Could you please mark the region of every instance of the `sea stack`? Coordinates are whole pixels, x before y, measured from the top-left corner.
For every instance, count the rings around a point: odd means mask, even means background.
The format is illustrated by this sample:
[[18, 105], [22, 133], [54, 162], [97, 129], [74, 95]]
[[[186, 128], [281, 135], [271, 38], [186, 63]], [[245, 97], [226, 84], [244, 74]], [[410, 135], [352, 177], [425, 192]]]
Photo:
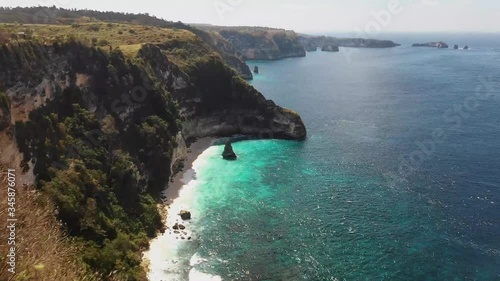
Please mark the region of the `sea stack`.
[[449, 46], [445, 43], [441, 41], [442, 42], [438, 42], [437, 47], [440, 48], [448, 48]]
[[254, 69], [253, 73], [254, 72], [256, 74], [260, 73], [259, 72], [259, 70], [258, 66], [255, 66]]
[[464, 48], [462, 49], [467, 50], [470, 48], [467, 46], [468, 45], [464, 46]]
[[226, 142], [223, 153], [222, 154], [223, 159], [228, 160], [236, 160], [237, 158], [237, 156], [233, 150], [230, 139], [229, 141]]
[[323, 46], [321, 50], [325, 52], [339, 52], [339, 47], [337, 45], [331, 44], [327, 44]]
[[459, 48], [458, 45], [454, 45], [454, 48], [455, 50]]

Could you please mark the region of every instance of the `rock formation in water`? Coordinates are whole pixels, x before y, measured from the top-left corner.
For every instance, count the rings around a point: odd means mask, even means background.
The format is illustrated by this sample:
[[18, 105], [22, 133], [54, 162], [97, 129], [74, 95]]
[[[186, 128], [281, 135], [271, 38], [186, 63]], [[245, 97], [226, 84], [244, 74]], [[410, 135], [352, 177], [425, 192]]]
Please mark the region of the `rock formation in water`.
[[256, 74], [260, 73], [259, 72], [259, 70], [258, 66], [255, 66], [254, 69], [253, 73], [254, 72]]
[[322, 47], [328, 45], [334, 45], [340, 47], [345, 47], [368, 48], [388, 48], [400, 46], [401, 45], [393, 42], [394, 41], [384, 40], [369, 39], [355, 38], [340, 38], [325, 36], [320, 36], [300, 35], [299, 40], [304, 47], [309, 50], [315, 50], [319, 47]]
[[459, 47], [458, 45], [454, 45], [454, 48], [455, 50], [460, 48]]
[[231, 144], [231, 142], [230, 140], [225, 143], [225, 145], [224, 150], [222, 154], [223, 159], [228, 160], [236, 160], [237, 158], [237, 156], [234, 151]]
[[421, 43], [416, 43], [411, 46], [414, 47], [427, 47], [444, 48], [448, 48], [449, 46], [445, 43], [441, 41], [437, 42]]
[[467, 46], [468, 45], [464, 46], [464, 48], [462, 49], [467, 50], [470, 48]]
[[339, 47], [336, 45], [331, 44], [327, 44], [322, 47], [321, 51], [328, 52], [339, 52]]

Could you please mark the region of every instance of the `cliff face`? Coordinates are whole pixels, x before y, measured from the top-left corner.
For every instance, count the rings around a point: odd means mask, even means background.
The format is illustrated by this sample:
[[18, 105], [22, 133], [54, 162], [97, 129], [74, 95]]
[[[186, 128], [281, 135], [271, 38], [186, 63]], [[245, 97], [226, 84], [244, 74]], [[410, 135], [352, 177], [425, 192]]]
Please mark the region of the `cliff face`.
[[215, 32], [207, 32], [200, 30], [192, 28], [190, 30], [201, 38], [215, 50], [219, 53], [226, 64], [227, 64], [237, 73], [244, 79], [249, 80], [253, 79], [253, 75], [248, 65], [244, 62], [245, 58], [234, 46], [223, 37], [219, 34]]
[[36, 24], [42, 23], [47, 24], [64, 24], [69, 25], [78, 22], [87, 21], [82, 19], [96, 20], [108, 22], [113, 22], [130, 23], [165, 28], [169, 28], [188, 31], [196, 34], [199, 38], [212, 47], [212, 51], [217, 52], [230, 67], [244, 79], [249, 80], [253, 78], [251, 71], [245, 63], [242, 54], [237, 51], [230, 43], [217, 33], [204, 31], [179, 22], [172, 22], [161, 19], [145, 14], [128, 14], [113, 12], [104, 12], [89, 10], [71, 10], [58, 8], [54, 7], [19, 7], [0, 10], [0, 22], [7, 23], [13, 23]]
[[[73, 32], [72, 26], [33, 26], [33, 34], [38, 34], [37, 40], [20, 40], [0, 47], [0, 139], [2, 150], [9, 148], [9, 159], [0, 159], [21, 167], [24, 173], [38, 176], [30, 181], [49, 195], [59, 209], [59, 219], [64, 222], [70, 235], [78, 237], [89, 243], [82, 259], [94, 270], [106, 275], [117, 270], [128, 280], [145, 280], [145, 275], [140, 263], [140, 250], [162, 225], [155, 201], [166, 184], [185, 145], [184, 140], [197, 137], [242, 134], [263, 138], [304, 139], [307, 133], [299, 115], [276, 105], [244, 81], [207, 42], [190, 31], [154, 29], [138, 26], [98, 24], [93, 23], [79, 27], [79, 32], [93, 36], [97, 42], [109, 37], [109, 46], [92, 46], [64, 35]], [[158, 43], [139, 43], [161, 37]], [[8, 26], [10, 33], [15, 33], [17, 25]], [[94, 33], [93, 29], [102, 29], [101, 33]], [[38, 44], [51, 40], [55, 43]], [[122, 30], [135, 30], [123, 34]]]
[[[305, 127], [299, 115], [289, 110], [279, 107], [269, 100], [239, 77], [216, 56], [209, 56], [200, 61], [193, 67], [187, 69], [187, 74], [180, 71], [178, 67], [168, 62], [161, 50], [162, 46], [146, 45], [139, 52], [140, 56], [154, 69], [157, 75], [164, 78], [169, 89], [173, 94], [179, 105], [180, 113], [183, 118], [183, 133], [186, 138], [213, 136], [228, 136], [236, 134], [252, 135], [267, 138], [294, 139], [304, 139], [306, 135]], [[172, 83], [177, 80], [185, 81], [182, 83]]]
[[298, 42], [296, 34], [292, 31], [278, 30], [255, 30], [248, 31], [232, 30], [222, 30], [218, 32], [236, 47], [243, 55], [246, 60], [275, 60], [290, 57], [301, 57], [305, 56], [305, 51], [303, 46]]
[[195, 27], [202, 30], [213, 33], [218, 34], [229, 42], [242, 54], [244, 59], [249, 60], [276, 60], [291, 57], [302, 57], [306, 55], [304, 48], [300, 43], [296, 34], [292, 31], [281, 29], [277, 29], [257, 27], [225, 27], [205, 25], [196, 25]]

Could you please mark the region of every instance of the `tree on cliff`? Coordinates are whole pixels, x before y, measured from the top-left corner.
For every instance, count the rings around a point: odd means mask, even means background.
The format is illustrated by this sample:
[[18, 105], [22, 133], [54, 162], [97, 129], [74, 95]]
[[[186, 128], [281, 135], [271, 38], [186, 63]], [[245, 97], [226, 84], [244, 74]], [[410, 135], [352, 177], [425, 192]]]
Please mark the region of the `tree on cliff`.
[[0, 31], [0, 45], [6, 44], [10, 42], [10, 39], [7, 33], [3, 31]]

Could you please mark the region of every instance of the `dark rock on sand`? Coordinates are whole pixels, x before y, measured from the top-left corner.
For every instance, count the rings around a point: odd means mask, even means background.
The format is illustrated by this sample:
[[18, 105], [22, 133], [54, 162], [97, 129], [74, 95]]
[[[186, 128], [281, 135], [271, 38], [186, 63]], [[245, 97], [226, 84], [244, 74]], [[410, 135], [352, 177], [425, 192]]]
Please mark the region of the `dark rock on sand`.
[[183, 220], [190, 220], [191, 218], [191, 214], [190, 212], [185, 210], [181, 210], [179, 214]]

